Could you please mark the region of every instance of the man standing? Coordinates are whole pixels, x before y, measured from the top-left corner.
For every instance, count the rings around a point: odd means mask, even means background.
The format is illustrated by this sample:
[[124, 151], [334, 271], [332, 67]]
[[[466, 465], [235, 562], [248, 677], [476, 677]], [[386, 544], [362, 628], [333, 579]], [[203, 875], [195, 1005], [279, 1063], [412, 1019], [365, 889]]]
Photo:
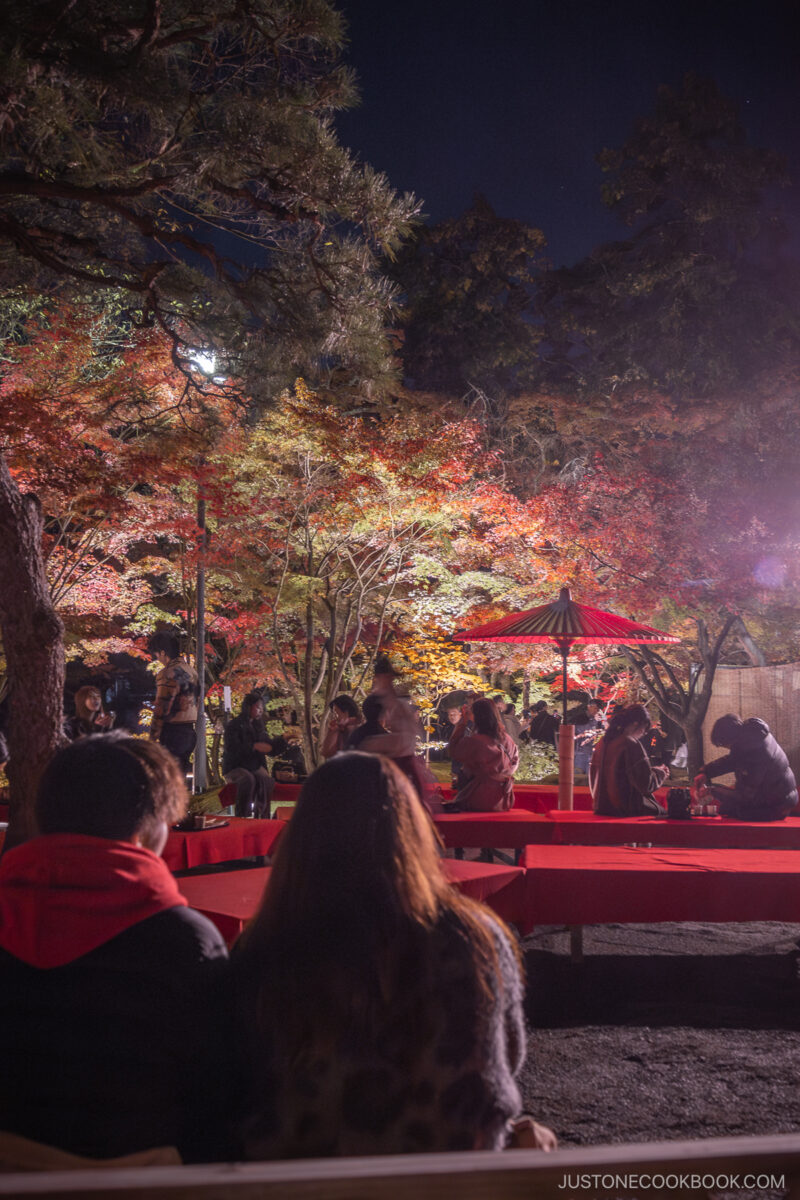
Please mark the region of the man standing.
[[163, 666], [156, 677], [156, 698], [149, 734], [150, 739], [159, 742], [167, 748], [179, 762], [185, 774], [190, 771], [190, 761], [195, 743], [195, 725], [198, 715], [199, 691], [198, 676], [193, 667], [180, 655], [178, 637], [171, 633], [159, 632], [150, 639], [148, 646], [151, 656]]
[[540, 699], [535, 705], [529, 728], [529, 737], [530, 741], [543, 743], [553, 748], [556, 744], [556, 736], [559, 723], [558, 718], [548, 712], [546, 702]]

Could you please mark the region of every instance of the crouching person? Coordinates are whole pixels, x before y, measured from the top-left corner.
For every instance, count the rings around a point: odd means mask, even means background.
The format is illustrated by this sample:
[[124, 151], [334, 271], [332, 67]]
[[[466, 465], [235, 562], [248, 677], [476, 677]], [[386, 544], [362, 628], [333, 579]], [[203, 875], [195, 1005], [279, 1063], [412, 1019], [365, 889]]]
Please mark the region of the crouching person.
[[[736, 714], [725, 714], [716, 721], [711, 732], [712, 745], [728, 750], [727, 754], [702, 767], [694, 782], [705, 793], [710, 793], [719, 802], [721, 815], [747, 821], [774, 821], [783, 819], [790, 813], [796, 812], [798, 805], [798, 792], [795, 778], [785, 753], [776, 741], [765, 722], [757, 717], [744, 720]], [[734, 787], [717, 784], [710, 785], [709, 781], [731, 772], [735, 775]]]
[[116, 733], [82, 739], [58, 753], [45, 771], [38, 792], [36, 813], [41, 835], [7, 852], [0, 863], [0, 1027], [7, 1032], [0, 1073], [0, 1129], [82, 1156], [108, 1158], [173, 1144], [189, 1162], [224, 1156], [224, 1150], [204, 1138], [201, 1122], [206, 1078], [216, 1069], [209, 1060], [215, 987], [228, 952], [217, 930], [206, 918], [189, 908], [160, 856], [170, 824], [185, 813], [187, 799], [181, 768], [169, 752], [158, 744]]

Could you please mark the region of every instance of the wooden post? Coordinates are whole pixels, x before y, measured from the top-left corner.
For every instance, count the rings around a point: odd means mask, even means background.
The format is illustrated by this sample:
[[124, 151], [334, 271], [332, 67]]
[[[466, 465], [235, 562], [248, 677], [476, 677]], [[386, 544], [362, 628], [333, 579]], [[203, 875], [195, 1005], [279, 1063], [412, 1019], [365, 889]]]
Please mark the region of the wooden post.
[[558, 747], [559, 755], [559, 785], [558, 806], [559, 810], [573, 810], [574, 760], [574, 725], [562, 723], [559, 729]]
[[205, 587], [206, 527], [206, 499], [201, 485], [198, 492], [197, 513], [197, 523], [199, 534], [199, 555], [197, 571], [195, 666], [198, 677], [199, 696], [196, 729], [196, 740], [193, 761], [193, 789], [196, 794], [205, 791], [207, 783], [205, 696], [205, 656], [204, 651], [206, 624], [205, 604], [206, 596]]
[[570, 958], [573, 963], [583, 963], [583, 926], [579, 925], [572, 925], [568, 927], [570, 939]]

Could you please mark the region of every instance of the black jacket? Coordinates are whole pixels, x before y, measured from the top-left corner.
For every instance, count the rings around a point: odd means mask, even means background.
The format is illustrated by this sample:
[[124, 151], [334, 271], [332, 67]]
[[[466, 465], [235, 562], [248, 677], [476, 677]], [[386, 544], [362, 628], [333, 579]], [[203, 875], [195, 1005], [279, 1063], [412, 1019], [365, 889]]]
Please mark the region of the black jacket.
[[766, 810], [791, 809], [797, 802], [797, 785], [787, 757], [772, 735], [766, 723], [758, 718], [750, 718], [743, 723], [728, 754], [703, 767], [703, 772], [709, 780], [733, 772], [735, 776], [735, 785], [739, 798], [756, 808]]
[[530, 741], [537, 741], [552, 746], [556, 745], [556, 736], [560, 722], [558, 718], [545, 711], [541, 711], [532, 718], [528, 732]]
[[259, 742], [272, 743], [276, 740], [268, 735], [263, 719], [254, 722], [244, 710], [225, 727], [223, 742], [223, 774], [227, 774], [236, 768], [242, 768], [251, 772], [266, 766], [265, 754], [254, 749], [254, 743]]
[[0, 1128], [76, 1154], [101, 1158], [119, 1156], [157, 1146], [176, 1145], [186, 1161], [209, 1161], [226, 1156], [227, 1148], [215, 1142], [224, 1098], [224, 1060], [217, 1066], [214, 1055], [223, 1055], [228, 1013], [215, 1011], [218, 978], [226, 968], [227, 951], [219, 932], [204, 916], [188, 908], [176, 906], [137, 923], [85, 955], [59, 967], [43, 969], [32, 966], [0, 948], [0, 1026], [6, 1033], [0, 1069]]

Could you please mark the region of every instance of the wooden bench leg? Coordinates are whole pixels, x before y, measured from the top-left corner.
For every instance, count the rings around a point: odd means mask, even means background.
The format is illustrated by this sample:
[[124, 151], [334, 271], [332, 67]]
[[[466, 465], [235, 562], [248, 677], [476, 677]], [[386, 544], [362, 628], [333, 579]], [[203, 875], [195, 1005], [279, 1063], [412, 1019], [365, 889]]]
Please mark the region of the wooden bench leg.
[[580, 925], [567, 926], [570, 938], [570, 958], [573, 963], [579, 963], [583, 962], [583, 927]]

